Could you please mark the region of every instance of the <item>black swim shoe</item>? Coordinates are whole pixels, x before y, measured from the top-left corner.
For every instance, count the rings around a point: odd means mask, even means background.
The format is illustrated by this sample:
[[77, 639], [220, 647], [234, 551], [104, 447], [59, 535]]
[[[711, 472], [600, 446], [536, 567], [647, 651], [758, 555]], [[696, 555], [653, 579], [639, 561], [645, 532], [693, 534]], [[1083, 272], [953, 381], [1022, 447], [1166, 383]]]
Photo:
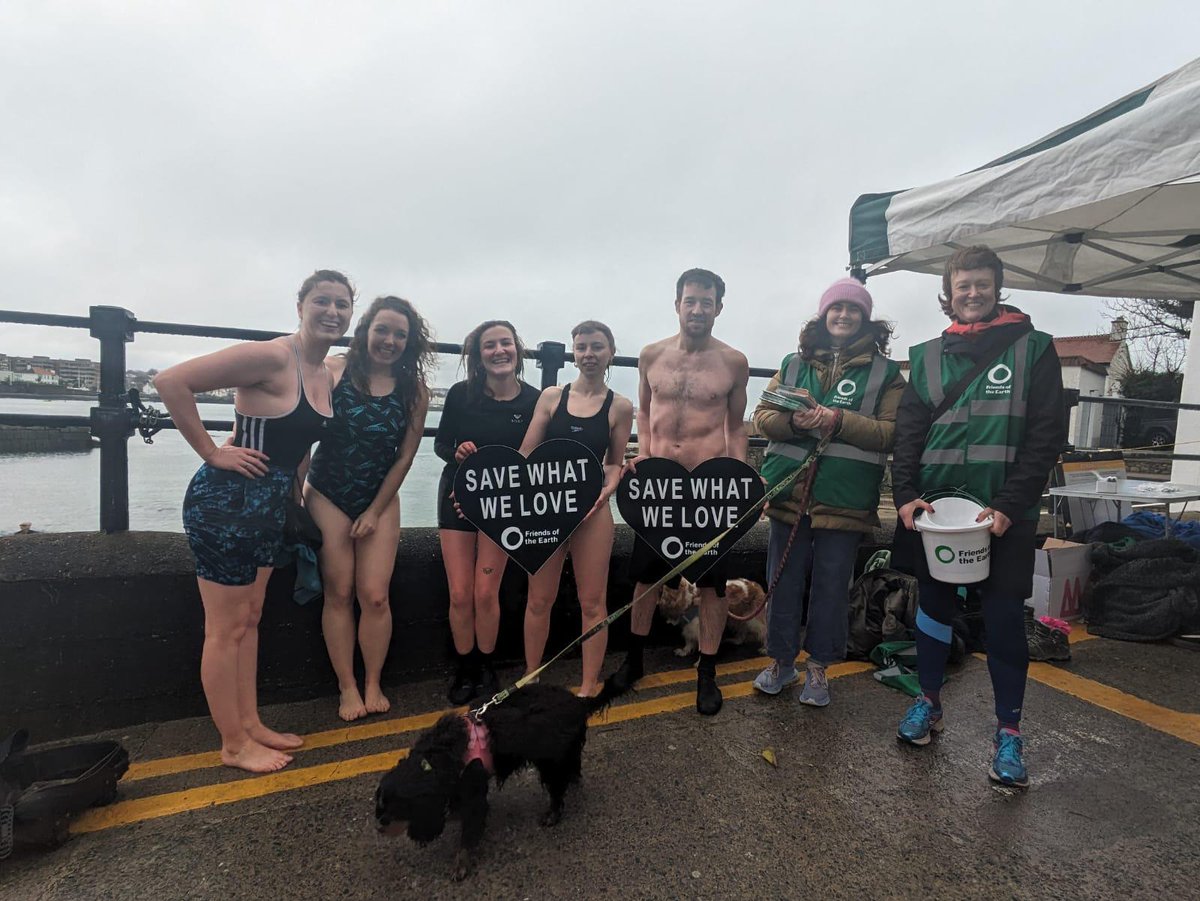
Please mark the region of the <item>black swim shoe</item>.
[[484, 663], [481, 668], [480, 675], [477, 685], [477, 694], [485, 700], [491, 699], [500, 689], [497, 675], [490, 663]]
[[696, 708], [701, 715], [712, 716], [719, 712], [723, 703], [723, 697], [713, 672], [699, 671], [697, 677], [697, 685]]
[[458, 655], [456, 672], [447, 692], [447, 697], [450, 703], [456, 706], [464, 705], [475, 696], [475, 684], [476, 680], [472, 670], [470, 655]]
[[631, 652], [627, 654], [624, 660], [612, 676], [612, 685], [617, 694], [621, 694], [630, 690], [636, 682], [644, 676], [644, 662], [640, 653], [635, 654]]

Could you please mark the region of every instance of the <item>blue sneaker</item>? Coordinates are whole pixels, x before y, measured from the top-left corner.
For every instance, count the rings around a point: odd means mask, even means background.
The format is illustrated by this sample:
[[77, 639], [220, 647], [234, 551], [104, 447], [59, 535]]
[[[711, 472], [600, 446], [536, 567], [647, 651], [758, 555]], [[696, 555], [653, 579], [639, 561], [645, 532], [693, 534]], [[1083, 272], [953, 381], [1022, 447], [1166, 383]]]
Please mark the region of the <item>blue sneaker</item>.
[[1007, 729], [1001, 729], [996, 734], [994, 740], [994, 755], [989, 774], [991, 779], [1002, 784], [1020, 787], [1028, 787], [1028, 776], [1022, 757], [1023, 743], [1020, 735]]
[[784, 688], [798, 682], [799, 675], [794, 666], [783, 666], [777, 661], [761, 672], [754, 681], [754, 688], [763, 693], [774, 696], [780, 693]]
[[932, 703], [923, 694], [911, 705], [901, 722], [897, 732], [898, 738], [913, 745], [922, 746], [929, 744], [932, 732], [941, 732], [944, 726], [941, 710], [935, 713]]

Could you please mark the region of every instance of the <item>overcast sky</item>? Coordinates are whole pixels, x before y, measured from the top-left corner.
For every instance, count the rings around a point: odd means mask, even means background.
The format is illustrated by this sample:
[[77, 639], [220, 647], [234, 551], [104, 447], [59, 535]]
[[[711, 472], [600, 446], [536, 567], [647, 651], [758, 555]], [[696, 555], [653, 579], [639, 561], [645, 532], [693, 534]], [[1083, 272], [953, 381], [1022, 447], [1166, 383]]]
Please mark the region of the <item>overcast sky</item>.
[[[140, 318], [285, 330], [295, 326], [294, 291], [314, 267], [348, 272], [366, 300], [384, 292], [407, 296], [429, 317], [440, 340], [457, 342], [483, 318], [510, 318], [529, 342], [568, 338], [571, 325], [585, 317], [606, 320], [625, 354], [674, 331], [674, 278], [691, 265], [714, 269], [726, 279], [729, 293], [715, 332], [761, 366], [777, 366], [828, 283], [845, 273], [848, 210], [858, 195], [934, 182], [985, 163], [1160, 77], [1197, 55], [1195, 1], [1056, 3], [621, 3], [59, 3], [8, 1], [1, 5], [0, 308], [84, 314], [91, 303], [125, 305]], [[870, 281], [878, 312], [898, 323], [897, 358], [942, 328], [935, 278], [895, 274]], [[1014, 293], [1039, 326], [1063, 335], [1106, 329], [1101, 299]], [[0, 325], [0, 352], [97, 357], [97, 345], [81, 332]], [[128, 350], [131, 367], [160, 367], [219, 343], [142, 335]]]

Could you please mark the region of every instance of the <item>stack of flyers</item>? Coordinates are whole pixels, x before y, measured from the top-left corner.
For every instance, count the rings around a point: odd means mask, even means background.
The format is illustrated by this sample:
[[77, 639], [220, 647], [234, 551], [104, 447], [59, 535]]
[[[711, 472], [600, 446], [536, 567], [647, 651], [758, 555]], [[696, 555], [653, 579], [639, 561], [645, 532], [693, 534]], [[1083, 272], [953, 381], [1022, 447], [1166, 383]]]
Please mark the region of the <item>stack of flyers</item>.
[[781, 385], [775, 390], [764, 390], [761, 396], [762, 401], [773, 406], [788, 410], [812, 409], [814, 403], [810, 395], [803, 390]]

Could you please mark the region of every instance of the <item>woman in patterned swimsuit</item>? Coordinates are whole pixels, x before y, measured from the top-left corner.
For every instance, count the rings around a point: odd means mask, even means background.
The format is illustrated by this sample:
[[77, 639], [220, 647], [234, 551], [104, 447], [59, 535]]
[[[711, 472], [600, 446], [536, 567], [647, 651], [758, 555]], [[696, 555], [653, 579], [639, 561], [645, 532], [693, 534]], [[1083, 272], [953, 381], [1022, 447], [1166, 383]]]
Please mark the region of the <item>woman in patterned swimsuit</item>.
[[[590, 319], [572, 329], [573, 360], [580, 373], [575, 381], [561, 388], [551, 387], [543, 390], [520, 451], [527, 456], [544, 440], [567, 437], [585, 444], [603, 465], [606, 479], [596, 506], [569, 538], [529, 581], [524, 633], [527, 674], [540, 666], [548, 635], [551, 609], [557, 597], [565, 555], [570, 553], [585, 631], [607, 616], [606, 593], [615, 526], [608, 502], [619, 481], [626, 448], [632, 428], [633, 410], [631, 401], [607, 388], [606, 378], [616, 348], [611, 330], [604, 324]], [[599, 676], [605, 654], [607, 634], [603, 631], [584, 642], [581, 696], [595, 695], [599, 688]]]
[[[344, 274], [322, 269], [305, 280], [298, 294], [299, 329], [296, 333], [266, 341], [245, 342], [171, 367], [154, 378], [156, 387], [179, 432], [204, 461], [189, 485], [183, 508], [184, 528], [197, 565], [197, 580], [206, 618], [200, 675], [212, 718], [221, 736], [220, 760], [226, 765], [260, 773], [279, 770], [293, 759], [285, 752], [302, 746], [299, 736], [279, 733], [264, 726], [258, 714], [256, 688], [258, 630], [268, 579], [282, 544], [288, 494], [296, 491], [298, 473], [332, 413], [330, 379], [323, 362], [331, 346], [345, 334], [353, 311], [353, 290]], [[236, 387], [234, 440], [218, 447], [204, 427], [193, 395], [224, 387]]]
[[[326, 361], [336, 383], [333, 393], [334, 418], [313, 457], [305, 490], [305, 504], [320, 527], [323, 539], [320, 557], [324, 590], [323, 633], [340, 692], [339, 716], [347, 722], [391, 708], [379, 682], [393, 632], [389, 592], [400, 533], [399, 490], [413, 463], [423, 432], [429, 400], [427, 376], [434, 354], [426, 323], [407, 300], [387, 295], [376, 299], [359, 320], [348, 353]], [[361, 609], [356, 640], [362, 652], [365, 674], [364, 692], [360, 695], [353, 670], [356, 635], [353, 601], [356, 595]]]

